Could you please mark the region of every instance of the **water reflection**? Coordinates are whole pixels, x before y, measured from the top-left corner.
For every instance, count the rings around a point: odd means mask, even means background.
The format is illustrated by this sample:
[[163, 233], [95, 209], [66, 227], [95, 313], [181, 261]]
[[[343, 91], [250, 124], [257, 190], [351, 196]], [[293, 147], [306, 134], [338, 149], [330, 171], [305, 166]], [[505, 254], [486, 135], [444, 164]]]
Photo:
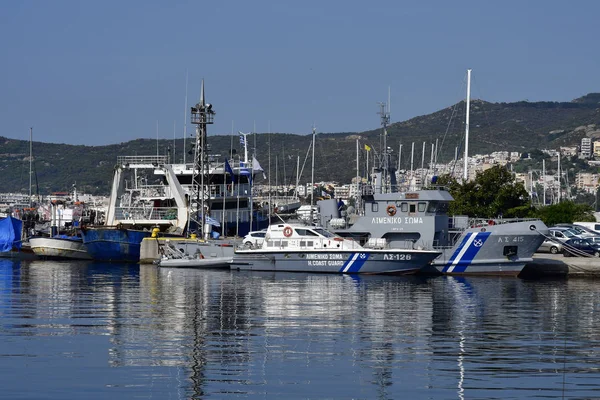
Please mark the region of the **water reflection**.
[[[184, 398], [220, 397], [376, 398], [383, 399], [405, 397], [456, 398], [592, 397], [599, 388], [598, 353], [600, 283], [586, 280], [530, 281], [503, 278], [407, 277], [355, 277], [331, 275], [160, 269], [154, 266], [101, 264], [92, 262], [20, 262], [1, 260], [0, 265], [0, 300], [2, 319], [0, 354], [17, 361], [10, 367], [22, 379], [33, 379], [39, 388], [54, 389], [51, 394], [71, 389], [67, 383], [29, 374], [24, 360], [32, 357], [48, 365], [62, 365], [62, 375], [78, 373], [85, 388], [97, 390], [98, 395], [127, 398], [133, 395]], [[95, 366], [95, 371], [85, 375], [74, 360]]]

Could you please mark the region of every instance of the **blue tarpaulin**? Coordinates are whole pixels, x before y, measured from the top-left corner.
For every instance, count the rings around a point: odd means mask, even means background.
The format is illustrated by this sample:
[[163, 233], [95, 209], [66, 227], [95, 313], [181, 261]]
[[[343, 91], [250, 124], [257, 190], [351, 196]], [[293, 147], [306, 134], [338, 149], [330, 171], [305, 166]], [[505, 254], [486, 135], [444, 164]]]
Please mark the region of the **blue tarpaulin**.
[[13, 247], [17, 249], [21, 249], [21, 243], [22, 221], [18, 219], [12, 218], [10, 216], [0, 220], [0, 252], [10, 251]]

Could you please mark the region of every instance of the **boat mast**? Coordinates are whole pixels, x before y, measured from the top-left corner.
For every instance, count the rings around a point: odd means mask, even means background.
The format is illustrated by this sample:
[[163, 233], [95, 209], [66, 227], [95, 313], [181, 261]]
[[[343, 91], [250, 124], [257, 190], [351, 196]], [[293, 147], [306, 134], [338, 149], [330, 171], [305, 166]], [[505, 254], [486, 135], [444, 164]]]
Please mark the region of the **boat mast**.
[[[195, 202], [195, 206], [193, 214], [196, 222], [200, 224], [200, 231], [205, 239], [208, 234], [205, 230], [206, 213], [205, 206], [205, 188], [204, 181], [206, 173], [206, 149], [207, 125], [214, 123], [214, 117], [215, 113], [212, 109], [212, 105], [205, 102], [204, 87], [204, 80], [202, 80], [200, 102], [191, 108], [191, 123], [197, 125], [196, 130], [196, 136], [194, 166], [192, 176], [192, 189], [190, 197], [190, 203]], [[197, 185], [198, 173], [200, 176], [200, 186]], [[198, 213], [200, 210], [200, 219], [198, 222]], [[192, 218], [192, 212], [189, 212], [190, 218]]]
[[380, 116], [382, 128], [383, 144], [382, 154], [383, 158], [383, 165], [379, 166], [383, 169], [382, 180], [382, 193], [388, 192], [387, 187], [388, 178], [389, 172], [389, 153], [387, 147], [387, 127], [389, 123], [390, 119], [390, 114], [387, 108], [387, 104], [383, 102], [378, 103], [380, 107], [380, 111], [378, 113]]
[[313, 217], [314, 195], [314, 171], [315, 159], [314, 155], [315, 147], [315, 143], [316, 129], [313, 124], [312, 135], [312, 166], [311, 171], [312, 169], [311, 176], [311, 198], [310, 219], [310, 223], [312, 226], [313, 222]]
[[464, 164], [464, 169], [463, 174], [464, 182], [467, 182], [468, 178], [468, 155], [469, 133], [469, 128], [470, 106], [470, 97], [471, 75], [471, 69], [467, 69], [467, 88], [466, 107], [466, 111], [465, 134], [465, 141]]
[[29, 148], [30, 152], [29, 159], [29, 206], [31, 209], [32, 205], [32, 163], [33, 159], [32, 150], [32, 131], [33, 127], [30, 127], [30, 135]]

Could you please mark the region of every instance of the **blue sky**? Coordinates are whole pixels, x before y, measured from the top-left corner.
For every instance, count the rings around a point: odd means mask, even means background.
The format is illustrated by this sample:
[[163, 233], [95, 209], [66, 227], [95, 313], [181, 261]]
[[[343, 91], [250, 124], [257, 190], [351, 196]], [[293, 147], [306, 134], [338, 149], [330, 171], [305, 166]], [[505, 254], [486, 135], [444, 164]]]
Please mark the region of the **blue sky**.
[[208, 132], [226, 134], [233, 130], [267, 132], [270, 123], [271, 132], [309, 133], [314, 122], [319, 132], [358, 132], [378, 127], [377, 102], [386, 100], [391, 86], [391, 120], [395, 122], [434, 112], [464, 98], [466, 68], [473, 68], [473, 97], [494, 101], [545, 100], [566, 101], [600, 89], [597, 19], [600, 14], [600, 2], [592, 1], [378, 1], [178, 1], [0, 1], [0, 136], [28, 140], [30, 126], [34, 126], [34, 141], [94, 145], [118, 143], [139, 138], [156, 138], [157, 120], [159, 137], [170, 139], [183, 137], [186, 73], [188, 77], [188, 106], [198, 100], [201, 78], [205, 79], [207, 98], [217, 112], [215, 123]]

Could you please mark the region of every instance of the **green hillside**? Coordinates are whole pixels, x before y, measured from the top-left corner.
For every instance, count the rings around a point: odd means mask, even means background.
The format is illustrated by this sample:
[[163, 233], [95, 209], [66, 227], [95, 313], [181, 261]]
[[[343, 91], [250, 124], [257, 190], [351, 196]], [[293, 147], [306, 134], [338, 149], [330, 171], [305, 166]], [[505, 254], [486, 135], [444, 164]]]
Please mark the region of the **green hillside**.
[[[526, 152], [531, 150], [578, 144], [583, 136], [600, 138], [600, 93], [592, 93], [569, 102], [539, 102], [491, 103], [475, 99], [471, 105], [469, 154], [488, 153], [500, 150]], [[134, 155], [151, 155], [157, 153], [157, 141], [153, 139], [138, 139], [132, 141], [106, 146], [78, 146], [37, 142], [33, 142], [34, 164], [34, 190], [42, 194], [67, 190], [74, 184], [83, 192], [95, 194], [109, 194], [110, 183], [117, 156]], [[409, 167], [411, 142], [415, 143], [414, 166], [420, 167], [423, 143], [426, 142], [425, 163], [430, 160], [431, 144], [438, 140], [440, 151], [438, 162], [447, 162], [452, 159], [456, 148], [462, 154], [464, 142], [464, 101], [434, 113], [390, 124], [387, 144], [393, 151], [393, 156], [396, 161], [398, 149], [402, 143], [402, 168]], [[315, 180], [349, 182], [356, 174], [356, 139], [360, 139], [362, 175], [365, 165], [363, 146], [366, 142], [375, 152], [381, 148], [381, 128], [359, 133], [325, 133], [316, 135]], [[280, 133], [248, 135], [249, 146], [256, 149], [257, 158], [265, 170], [269, 172], [269, 153], [271, 168], [271, 183], [295, 182], [298, 156], [302, 168], [312, 139], [310, 135], [299, 135]], [[29, 192], [29, 141], [0, 138], [0, 192]], [[238, 137], [215, 135], [208, 138], [216, 159], [223, 160], [233, 146], [236, 158], [241, 152]], [[175, 151], [173, 156], [173, 140], [159, 140], [158, 153], [170, 156], [179, 163], [183, 156], [183, 138], [175, 141]], [[310, 182], [310, 154], [308, 154], [301, 181]], [[188, 162], [192, 155], [187, 155]]]

